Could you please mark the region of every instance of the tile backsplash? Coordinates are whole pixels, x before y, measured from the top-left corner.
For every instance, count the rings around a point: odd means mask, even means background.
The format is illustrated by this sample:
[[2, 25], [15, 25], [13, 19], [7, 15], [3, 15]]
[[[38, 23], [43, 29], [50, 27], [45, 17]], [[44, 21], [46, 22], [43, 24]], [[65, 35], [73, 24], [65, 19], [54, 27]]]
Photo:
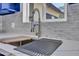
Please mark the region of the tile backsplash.
[[[41, 36], [51, 37], [58, 38], [66, 39], [71, 40], [79, 40], [79, 4], [74, 4], [72, 5], [68, 5], [68, 9], [67, 20], [66, 22], [48, 22], [40, 24], [42, 25], [41, 28]], [[29, 23], [24, 23], [23, 25], [22, 20], [22, 13], [18, 13], [14, 14], [5, 16], [3, 16], [3, 19], [4, 23], [3, 21], [4, 27], [2, 27], [6, 30], [5, 31], [9, 33], [9, 32], [12, 33], [26, 33], [28, 36], [28, 34], [32, 34], [30, 30], [30, 28], [31, 28]], [[12, 22], [15, 23], [15, 28], [12, 28], [11, 25]]]

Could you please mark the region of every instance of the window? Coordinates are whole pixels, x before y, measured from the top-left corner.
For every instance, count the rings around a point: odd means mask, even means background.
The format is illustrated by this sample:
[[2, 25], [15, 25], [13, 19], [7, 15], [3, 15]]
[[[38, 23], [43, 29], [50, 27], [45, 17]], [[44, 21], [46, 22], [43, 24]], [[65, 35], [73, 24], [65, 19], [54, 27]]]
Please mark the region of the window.
[[[32, 14], [33, 9], [35, 8], [39, 9], [40, 13], [40, 18], [42, 22], [49, 22], [62, 21], [67, 21], [67, 4], [61, 3], [23, 3], [23, 23], [29, 22], [29, 16], [33, 15]], [[38, 21], [38, 16], [37, 11], [34, 15], [34, 20], [37, 21]]]
[[48, 13], [46, 13], [46, 19], [51, 19], [52, 17], [52, 15]]
[[0, 9], [11, 9], [16, 11], [20, 11], [20, 3], [0, 3]]
[[17, 11], [20, 11], [20, 3], [10, 3], [10, 8]]
[[46, 15], [46, 21], [54, 22], [57, 21], [66, 21], [67, 19], [67, 4], [61, 3], [46, 3], [45, 6], [46, 8], [44, 10], [46, 9], [45, 13]]
[[19, 12], [20, 10], [20, 3], [0, 3], [0, 15], [5, 15], [12, 14], [16, 12]]

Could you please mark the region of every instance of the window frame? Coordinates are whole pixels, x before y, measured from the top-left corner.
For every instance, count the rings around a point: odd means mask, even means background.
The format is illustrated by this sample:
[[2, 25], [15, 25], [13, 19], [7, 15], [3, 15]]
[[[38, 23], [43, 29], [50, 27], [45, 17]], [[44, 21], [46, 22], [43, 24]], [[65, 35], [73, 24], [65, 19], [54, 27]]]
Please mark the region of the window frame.
[[23, 9], [22, 7], [23, 11], [22, 9], [23, 21], [22, 19], [23, 23], [25, 23], [29, 22], [29, 3], [23, 3]]

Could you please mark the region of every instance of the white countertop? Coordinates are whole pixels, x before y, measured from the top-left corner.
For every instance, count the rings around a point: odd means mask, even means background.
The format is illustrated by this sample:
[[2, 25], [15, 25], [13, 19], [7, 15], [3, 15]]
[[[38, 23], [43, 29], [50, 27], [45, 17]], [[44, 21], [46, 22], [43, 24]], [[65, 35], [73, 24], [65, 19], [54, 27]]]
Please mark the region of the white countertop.
[[[56, 55], [61, 56], [66, 55], [64, 56], [70, 55], [70, 56], [74, 55], [79, 56], [79, 42], [77, 41], [68, 40], [64, 40], [62, 45], [51, 55], [53, 55], [58, 56]], [[29, 55], [22, 53], [18, 51], [17, 51], [13, 49], [18, 47], [12, 45], [0, 43], [0, 49], [4, 49], [2, 50], [9, 52], [11, 54], [7, 54], [6, 52], [3, 52], [0, 50], [1, 53], [5, 53], [6, 55], [11, 55], [12, 54], [18, 56], [29, 56]]]
[[31, 36], [31, 37], [33, 36], [29, 34], [27, 35], [28, 34], [16, 33], [0, 33], [0, 39], [7, 38], [15, 37], [20, 36]]
[[79, 56], [79, 41], [69, 40], [62, 40], [63, 42], [61, 46], [53, 53], [53, 55], [60, 56]]
[[[0, 53], [4, 54], [4, 55], [8, 56], [12, 55], [10, 56], [26, 56], [26, 54], [22, 53], [18, 51], [17, 51], [13, 49], [18, 47], [12, 45], [1, 43], [0, 44]], [[28, 54], [27, 56], [29, 56]]]
[[[63, 42], [63, 44], [51, 55], [55, 55], [58, 56], [56, 55], [60, 56], [65, 55], [65, 56], [69, 55], [73, 56], [71, 55], [76, 55], [77, 56], [78, 55], [79, 57], [79, 41], [72, 40], [58, 39], [56, 40], [62, 40]], [[29, 55], [22, 53], [18, 51], [17, 51], [13, 49], [17, 47], [12, 45], [0, 43], [0, 49], [3, 49], [3, 50], [7, 51], [12, 54], [18, 56], [29, 56]], [[35, 36], [23, 34], [19, 34], [11, 33], [6, 33], [4, 34], [0, 34], [0, 39], [5, 38], [13, 37], [20, 36], [26, 36], [37, 37]], [[0, 50], [1, 54], [3, 52]], [[42, 38], [42, 37], [41, 36], [41, 38]], [[53, 38], [52, 37], [52, 39], [53, 39]]]
[[[18, 47], [8, 44], [0, 43], [0, 53], [7, 55], [14, 54], [12, 55], [21, 56], [25, 56], [26, 54], [22, 53], [18, 51], [17, 51], [13, 49]], [[23, 34], [21, 33], [0, 33], [0, 40], [2, 40], [6, 38], [10, 38], [20, 36], [26, 36], [35, 37], [35, 36]], [[28, 56], [29, 55], [27, 55], [27, 56]]]

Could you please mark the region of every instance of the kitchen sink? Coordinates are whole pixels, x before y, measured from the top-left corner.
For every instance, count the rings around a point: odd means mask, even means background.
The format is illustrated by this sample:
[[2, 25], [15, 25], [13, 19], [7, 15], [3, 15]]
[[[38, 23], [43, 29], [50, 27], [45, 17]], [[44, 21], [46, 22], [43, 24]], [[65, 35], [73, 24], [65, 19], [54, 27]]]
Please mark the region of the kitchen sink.
[[23, 45], [17, 48], [14, 49], [18, 51], [19, 51], [26, 54], [33, 56], [48, 56], [52, 54], [62, 43], [62, 41], [60, 40], [49, 39], [45, 38], [41, 38], [41, 39], [33, 41], [33, 42], [26, 44]]

